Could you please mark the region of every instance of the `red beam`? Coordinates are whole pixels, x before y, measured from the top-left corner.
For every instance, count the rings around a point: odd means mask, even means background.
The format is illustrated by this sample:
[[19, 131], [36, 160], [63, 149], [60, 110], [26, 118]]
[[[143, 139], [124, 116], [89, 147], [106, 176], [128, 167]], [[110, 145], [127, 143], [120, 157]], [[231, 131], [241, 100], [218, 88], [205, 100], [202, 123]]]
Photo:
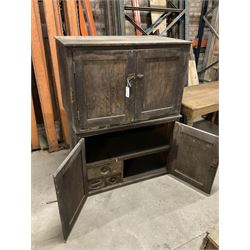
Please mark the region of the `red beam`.
[[[134, 20], [137, 25], [141, 27], [141, 22], [140, 11], [132, 11]], [[131, 3], [133, 7], [139, 7], [139, 0], [131, 0]], [[135, 29], [135, 33], [137, 36], [141, 36], [142, 35], [141, 31], [139, 31], [136, 27]]]

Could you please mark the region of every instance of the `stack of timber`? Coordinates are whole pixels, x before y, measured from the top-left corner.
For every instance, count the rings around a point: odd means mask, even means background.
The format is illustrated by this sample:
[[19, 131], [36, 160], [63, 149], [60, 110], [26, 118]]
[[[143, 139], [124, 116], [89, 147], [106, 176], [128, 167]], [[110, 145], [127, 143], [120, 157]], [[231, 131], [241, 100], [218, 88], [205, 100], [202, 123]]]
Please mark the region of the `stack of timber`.
[[[63, 1], [57, 0], [32, 0], [32, 83], [31, 118], [31, 144], [32, 150], [40, 149], [43, 143], [39, 131], [45, 131], [47, 146], [49, 152], [57, 151], [61, 149], [69, 146], [70, 139], [69, 136], [67, 115], [63, 104], [60, 80], [57, 54], [55, 40], [55, 36], [72, 35], [72, 36], [81, 35], [96, 35], [96, 29], [91, 7], [90, 0], [77, 1], [67, 0]], [[87, 18], [85, 21], [84, 11]], [[59, 124], [59, 128], [55, 125]], [[45, 129], [40, 130], [41, 127]]]
[[197, 70], [195, 59], [193, 52], [192, 46], [190, 49], [190, 53], [188, 69], [188, 84], [186, 85], [191, 86], [197, 85], [199, 84], [199, 80]]

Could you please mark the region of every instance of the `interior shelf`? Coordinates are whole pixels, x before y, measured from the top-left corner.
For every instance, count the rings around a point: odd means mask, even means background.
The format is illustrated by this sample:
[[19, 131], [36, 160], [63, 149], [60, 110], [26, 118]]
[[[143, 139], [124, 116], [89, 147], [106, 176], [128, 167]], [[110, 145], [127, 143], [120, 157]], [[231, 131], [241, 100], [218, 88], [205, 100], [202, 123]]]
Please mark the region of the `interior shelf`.
[[123, 177], [125, 178], [142, 174], [143, 173], [153, 171], [159, 169], [166, 168], [166, 152], [162, 152], [160, 153], [152, 154], [140, 157], [134, 158], [127, 160], [124, 161], [124, 168]]
[[86, 162], [89, 163], [103, 160], [126, 155], [130, 155], [130, 158], [138, 156], [143, 153], [144, 154], [156, 152], [166, 150], [169, 148], [169, 140], [166, 129], [164, 129], [163, 125], [154, 126], [146, 127], [121, 131], [94, 136], [89, 137], [85, 138], [86, 152]]

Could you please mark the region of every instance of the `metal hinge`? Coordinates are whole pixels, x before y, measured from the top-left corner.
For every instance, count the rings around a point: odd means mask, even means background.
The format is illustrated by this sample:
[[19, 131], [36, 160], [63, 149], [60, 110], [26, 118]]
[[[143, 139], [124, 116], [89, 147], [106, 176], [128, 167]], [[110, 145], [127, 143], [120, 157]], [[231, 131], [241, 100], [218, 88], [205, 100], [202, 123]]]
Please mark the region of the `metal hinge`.
[[81, 112], [77, 111], [77, 118], [79, 122], [80, 120], [80, 113]]

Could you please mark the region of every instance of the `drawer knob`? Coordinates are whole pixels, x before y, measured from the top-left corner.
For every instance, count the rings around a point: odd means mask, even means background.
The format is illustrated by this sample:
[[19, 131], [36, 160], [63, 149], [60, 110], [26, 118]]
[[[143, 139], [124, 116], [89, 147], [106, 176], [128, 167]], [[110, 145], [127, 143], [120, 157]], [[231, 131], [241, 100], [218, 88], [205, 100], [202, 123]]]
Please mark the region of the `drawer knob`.
[[110, 180], [111, 184], [112, 183], [116, 182], [116, 177], [111, 177]]
[[97, 189], [103, 186], [103, 181], [99, 179], [100, 180], [95, 180], [90, 183], [90, 188], [93, 189]]
[[109, 173], [110, 172], [110, 168], [106, 166], [102, 167], [100, 170], [101, 174], [103, 174], [104, 175]]

